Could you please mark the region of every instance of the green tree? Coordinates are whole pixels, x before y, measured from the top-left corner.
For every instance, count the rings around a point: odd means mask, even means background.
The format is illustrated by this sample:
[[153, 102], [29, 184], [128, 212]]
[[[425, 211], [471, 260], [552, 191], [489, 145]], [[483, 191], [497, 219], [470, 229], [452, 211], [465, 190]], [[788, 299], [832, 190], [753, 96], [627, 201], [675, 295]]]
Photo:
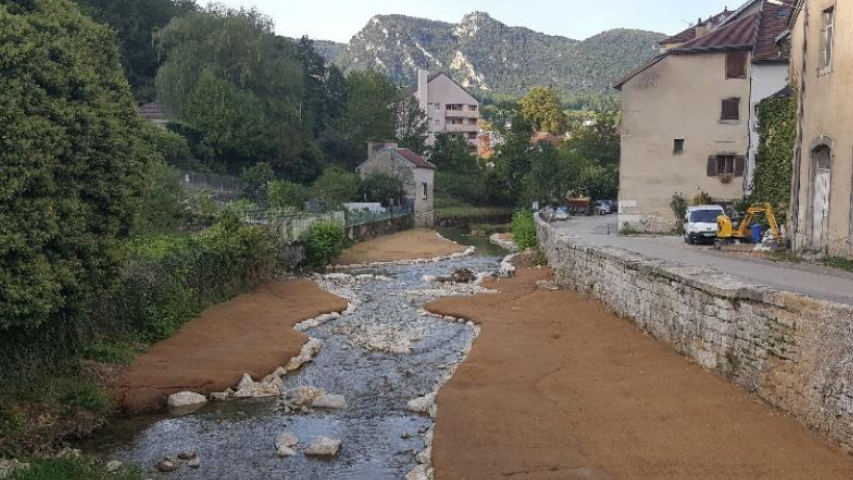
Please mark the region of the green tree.
[[213, 157], [207, 160], [223, 165], [227, 171], [234, 172], [261, 161], [270, 161], [277, 171], [293, 178], [309, 177], [316, 174], [316, 151], [306, 146], [299, 116], [304, 94], [302, 66], [297, 58], [295, 44], [274, 36], [272, 21], [255, 10], [235, 10], [213, 4], [204, 10], [173, 19], [168, 26], [155, 35], [157, 46], [166, 61], [159, 71], [156, 81], [160, 100], [183, 122], [198, 130]]
[[618, 171], [612, 166], [607, 166], [595, 164], [590, 164], [585, 166], [580, 170], [575, 187], [586, 192], [586, 194], [596, 200], [616, 199], [618, 195]]
[[495, 165], [497, 172], [506, 188], [506, 192], [512, 199], [518, 199], [523, 191], [525, 179], [531, 168], [531, 153], [534, 147], [531, 146], [531, 138], [533, 131], [533, 124], [523, 116], [519, 115], [515, 119], [511, 127], [505, 135], [504, 143], [497, 148], [495, 159]]
[[144, 189], [146, 166], [156, 154], [147, 142], [149, 126], [140, 119], [122, 68], [115, 33], [81, 14], [74, 3], [64, 0], [0, 1], [0, 166], [0, 328], [23, 326], [34, 327], [54, 321], [53, 336], [62, 317], [77, 310], [87, 300], [109, 288], [116, 279], [119, 267], [119, 242], [130, 233]]
[[358, 199], [359, 178], [356, 174], [337, 167], [331, 167], [326, 169], [320, 177], [315, 182], [313, 186], [315, 195], [324, 203], [326, 209], [331, 210], [336, 210], [342, 208], [343, 204], [354, 201]]
[[549, 132], [555, 134], [562, 134], [566, 131], [567, 123], [567, 119], [558, 96], [554, 91], [549, 88], [543, 87], [534, 87], [520, 102], [520, 111], [528, 120], [532, 122], [536, 130]]
[[421, 109], [417, 100], [413, 97], [408, 97], [397, 102], [396, 115], [396, 120], [397, 140], [400, 147], [408, 149], [420, 155], [424, 155], [427, 150], [427, 139], [429, 131], [429, 126], [427, 114]]
[[362, 153], [360, 158], [367, 158], [367, 141], [385, 141], [396, 138], [396, 122], [395, 107], [398, 88], [391, 84], [385, 76], [372, 70], [351, 72], [347, 77], [348, 91], [348, 100], [342, 123], [342, 131], [353, 144], [353, 148]]
[[166, 26], [172, 18], [198, 10], [194, 0], [77, 0], [81, 10], [97, 21], [108, 25], [116, 31], [120, 44], [122, 62], [137, 101], [143, 103], [154, 100], [155, 96], [154, 80], [161, 61], [153, 45], [152, 37], [154, 32]]
[[621, 152], [621, 139], [619, 131], [619, 115], [613, 112], [598, 112], [592, 126], [586, 126], [575, 130], [572, 137], [568, 142], [568, 147], [581, 157], [599, 162], [603, 164], [617, 165], [619, 161]]
[[472, 154], [469, 146], [467, 140], [460, 135], [443, 133], [437, 135], [430, 160], [433, 163], [443, 172], [451, 172], [457, 174], [474, 174], [478, 168], [476, 158]]
[[242, 169], [240, 177], [245, 185], [245, 194], [256, 199], [263, 197], [265, 191], [268, 184], [276, 179], [275, 173], [269, 163], [265, 162], [261, 162], [249, 167]]
[[373, 173], [362, 179], [359, 186], [359, 197], [369, 202], [375, 202], [386, 203], [390, 201], [400, 201], [404, 196], [404, 187], [403, 183], [399, 178], [383, 173]]
[[266, 195], [267, 203], [270, 208], [282, 210], [293, 209], [302, 210], [304, 205], [311, 198], [311, 192], [309, 188], [300, 184], [284, 180], [279, 180], [268, 183], [266, 187]]

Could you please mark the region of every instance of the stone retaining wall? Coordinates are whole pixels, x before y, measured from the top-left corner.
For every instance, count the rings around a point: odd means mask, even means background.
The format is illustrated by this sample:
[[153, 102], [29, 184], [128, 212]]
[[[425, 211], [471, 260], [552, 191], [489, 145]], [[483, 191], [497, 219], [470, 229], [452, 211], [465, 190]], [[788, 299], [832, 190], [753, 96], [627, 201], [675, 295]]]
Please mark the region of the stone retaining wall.
[[347, 236], [354, 241], [366, 241], [374, 238], [412, 229], [414, 226], [414, 220], [413, 215], [406, 215], [406, 216], [390, 218], [378, 221], [347, 227]]
[[831, 437], [853, 452], [853, 307], [750, 284], [708, 268], [693, 267], [652, 259], [620, 249], [595, 245], [586, 240], [561, 232], [537, 218], [537, 229], [541, 246], [548, 257], [558, 283], [603, 303], [611, 310], [698, 363], [799, 419], [802, 423]]

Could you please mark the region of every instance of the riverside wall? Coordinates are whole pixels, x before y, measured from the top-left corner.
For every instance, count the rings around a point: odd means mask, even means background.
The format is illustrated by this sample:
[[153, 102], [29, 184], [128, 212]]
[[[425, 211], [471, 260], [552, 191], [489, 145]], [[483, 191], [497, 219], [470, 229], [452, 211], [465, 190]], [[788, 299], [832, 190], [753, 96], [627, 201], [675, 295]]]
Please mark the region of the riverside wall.
[[541, 247], [547, 256], [558, 283], [603, 304], [612, 311], [699, 364], [799, 419], [804, 424], [834, 439], [849, 451], [853, 451], [853, 307], [748, 283], [709, 268], [689, 266], [653, 259], [620, 249], [597, 245], [591, 241], [561, 233], [537, 217], [537, 230]]

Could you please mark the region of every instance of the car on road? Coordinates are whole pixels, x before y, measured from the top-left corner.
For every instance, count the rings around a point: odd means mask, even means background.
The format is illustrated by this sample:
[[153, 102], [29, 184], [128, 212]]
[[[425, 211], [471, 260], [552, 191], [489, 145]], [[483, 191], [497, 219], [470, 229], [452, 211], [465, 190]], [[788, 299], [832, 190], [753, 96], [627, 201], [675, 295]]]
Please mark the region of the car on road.
[[596, 202], [594, 209], [596, 214], [601, 215], [607, 215], [613, 213], [612, 206], [610, 202], [606, 200], [601, 200]]
[[684, 220], [684, 233], [685, 243], [692, 244], [703, 242], [714, 242], [717, 236], [718, 228], [717, 217], [725, 214], [724, 208], [716, 205], [702, 205], [704, 206], [689, 207]]

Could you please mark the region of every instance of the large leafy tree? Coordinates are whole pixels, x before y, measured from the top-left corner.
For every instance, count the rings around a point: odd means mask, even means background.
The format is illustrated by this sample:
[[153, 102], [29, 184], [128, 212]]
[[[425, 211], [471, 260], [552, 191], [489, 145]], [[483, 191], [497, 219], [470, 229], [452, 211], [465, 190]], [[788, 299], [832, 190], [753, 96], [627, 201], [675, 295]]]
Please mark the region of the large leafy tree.
[[338, 68], [333, 65], [327, 65], [325, 59], [315, 50], [314, 41], [304, 36], [296, 43], [296, 55], [303, 68], [304, 76], [304, 91], [302, 117], [302, 121], [308, 133], [314, 138], [319, 137], [321, 133], [334, 126], [342, 118], [347, 92], [346, 81]]
[[573, 132], [572, 138], [568, 143], [568, 147], [580, 156], [584, 158], [597, 161], [605, 165], [617, 165], [620, 159], [621, 147], [621, 139], [619, 129], [619, 115], [612, 112], [599, 112], [591, 125], [578, 128]]
[[119, 39], [122, 62], [134, 93], [139, 103], [151, 101], [155, 98], [154, 80], [161, 61], [153, 45], [152, 36], [154, 32], [164, 27], [175, 17], [197, 10], [196, 0], [77, 0], [81, 10], [97, 21], [108, 25], [116, 31]]
[[255, 10], [239, 10], [213, 5], [205, 9], [175, 19], [155, 37], [159, 50], [167, 59], [157, 75], [157, 86], [160, 99], [179, 119], [201, 133], [201, 140], [211, 153], [209, 161], [233, 172], [262, 161], [269, 161], [279, 173], [296, 178], [312, 177], [316, 169], [317, 152], [305, 144], [300, 117], [303, 105], [303, 71], [293, 43], [279, 39], [273, 33], [273, 23]]
[[554, 91], [549, 88], [543, 87], [534, 87], [520, 102], [521, 112], [527, 119], [533, 123], [535, 129], [548, 132], [555, 134], [561, 134], [565, 132], [567, 125], [567, 119], [558, 96]]
[[531, 153], [534, 149], [531, 145], [531, 137], [533, 133], [533, 124], [523, 116], [518, 115], [505, 135], [504, 143], [498, 147], [495, 159], [495, 165], [498, 173], [506, 186], [508, 194], [513, 198], [519, 198], [524, 188], [525, 178], [531, 168], [532, 162]]
[[354, 148], [363, 153], [364, 158], [367, 154], [367, 141], [386, 141], [396, 138], [395, 108], [398, 92], [398, 88], [390, 83], [386, 76], [374, 71], [368, 70], [364, 71], [351, 72], [347, 78], [348, 90], [348, 100], [343, 120], [342, 129], [347, 138], [351, 141]]
[[441, 172], [451, 172], [457, 174], [476, 174], [479, 168], [476, 159], [472, 154], [469, 146], [467, 140], [460, 135], [443, 133], [436, 136], [436, 140], [433, 148], [433, 152], [430, 161], [436, 165]]
[[81, 14], [75, 4], [66, 0], [0, 0], [0, 329], [56, 323], [76, 310], [88, 299], [108, 288], [119, 273], [118, 242], [130, 232], [144, 187], [146, 167], [153, 155], [148, 127], [137, 115], [134, 101], [122, 69], [115, 33]]
[[429, 132], [429, 126], [427, 114], [421, 109], [417, 100], [412, 97], [407, 97], [399, 101], [396, 108], [397, 138], [399, 145], [421, 155], [425, 154], [427, 150], [427, 140]]

